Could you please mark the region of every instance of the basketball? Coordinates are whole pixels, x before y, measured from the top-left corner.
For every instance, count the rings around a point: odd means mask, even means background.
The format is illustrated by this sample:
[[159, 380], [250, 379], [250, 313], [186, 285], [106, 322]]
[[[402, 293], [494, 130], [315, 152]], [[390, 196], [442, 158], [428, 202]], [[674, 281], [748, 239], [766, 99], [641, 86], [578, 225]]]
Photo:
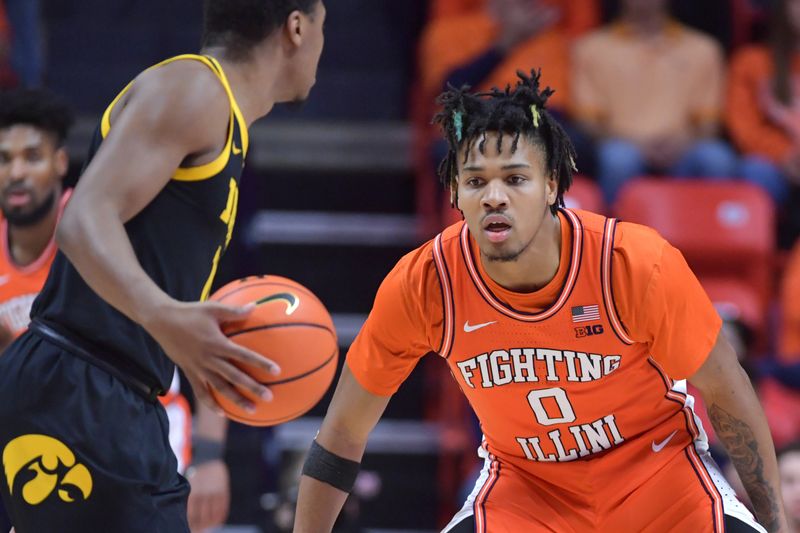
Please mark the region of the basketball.
[[318, 402], [330, 386], [337, 368], [338, 344], [332, 318], [323, 304], [310, 290], [290, 279], [272, 275], [243, 278], [225, 285], [212, 295], [211, 299], [225, 304], [239, 306], [255, 303], [256, 307], [246, 319], [223, 325], [223, 332], [233, 341], [276, 362], [280, 367], [281, 373], [276, 375], [241, 364], [235, 363], [257, 380], [271, 389], [274, 398], [270, 401], [265, 401], [244, 390], [239, 391], [254, 403], [256, 412], [247, 412], [212, 388], [210, 393], [229, 418], [251, 426], [270, 426], [291, 420], [304, 414]]

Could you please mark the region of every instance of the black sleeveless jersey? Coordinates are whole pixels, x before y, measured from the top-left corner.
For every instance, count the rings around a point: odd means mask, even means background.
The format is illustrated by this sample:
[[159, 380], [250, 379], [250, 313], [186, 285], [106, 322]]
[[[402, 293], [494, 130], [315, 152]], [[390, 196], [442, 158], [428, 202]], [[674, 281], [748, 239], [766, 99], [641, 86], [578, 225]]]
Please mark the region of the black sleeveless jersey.
[[[230, 242], [237, 210], [239, 183], [248, 144], [247, 128], [222, 68], [216, 60], [207, 56], [183, 55], [161, 62], [152, 69], [177, 60], [195, 60], [204, 63], [217, 75], [229, 98], [231, 110], [226, 146], [214, 161], [197, 167], [178, 168], [172, 178], [151, 203], [124, 226], [141, 266], [160, 288], [173, 298], [182, 301], [194, 301], [207, 299], [221, 257]], [[43, 322], [67, 337], [89, 345], [96, 357], [122, 364], [123, 370], [165, 391], [173, 378], [174, 365], [151, 336], [140, 326], [118, 311], [96, 294], [85, 282], [66, 256], [58, 251], [44, 287], [33, 306], [31, 317]], [[92, 141], [87, 162], [91, 160], [111, 128], [110, 119], [112, 108], [129, 88], [130, 83], [106, 110]]]

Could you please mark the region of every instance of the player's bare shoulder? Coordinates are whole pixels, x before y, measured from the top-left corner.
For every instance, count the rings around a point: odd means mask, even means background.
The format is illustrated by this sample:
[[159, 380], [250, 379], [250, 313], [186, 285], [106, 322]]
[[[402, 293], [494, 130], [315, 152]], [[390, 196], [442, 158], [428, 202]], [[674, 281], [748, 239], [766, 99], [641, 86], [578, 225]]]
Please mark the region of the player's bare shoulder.
[[218, 75], [208, 66], [200, 61], [192, 60], [181, 60], [172, 62], [144, 71], [138, 75], [113, 111], [110, 118], [112, 125], [129, 107], [135, 108], [138, 119], [146, 122], [150, 128], [163, 131], [183, 139], [192, 148], [191, 153], [200, 159], [206, 151], [213, 157], [225, 143], [231, 110], [229, 96]]

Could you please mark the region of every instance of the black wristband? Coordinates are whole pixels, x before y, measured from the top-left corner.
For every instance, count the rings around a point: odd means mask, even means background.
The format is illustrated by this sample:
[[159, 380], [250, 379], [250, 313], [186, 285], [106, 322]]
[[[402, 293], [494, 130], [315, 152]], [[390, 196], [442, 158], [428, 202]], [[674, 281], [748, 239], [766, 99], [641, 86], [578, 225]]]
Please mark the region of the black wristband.
[[346, 493], [351, 492], [360, 468], [360, 463], [341, 457], [326, 450], [314, 440], [311, 445], [308, 455], [304, 464], [302, 474], [328, 484]]
[[192, 445], [192, 457], [191, 464], [196, 466], [213, 461], [223, 459], [224, 451], [224, 444], [223, 442], [201, 437], [193, 438]]

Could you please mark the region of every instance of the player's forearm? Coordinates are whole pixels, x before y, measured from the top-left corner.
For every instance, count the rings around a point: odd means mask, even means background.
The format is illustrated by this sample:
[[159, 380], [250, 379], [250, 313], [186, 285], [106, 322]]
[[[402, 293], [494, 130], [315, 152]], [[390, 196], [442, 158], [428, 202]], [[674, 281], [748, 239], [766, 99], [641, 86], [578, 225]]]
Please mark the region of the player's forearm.
[[770, 532], [787, 532], [788, 528], [783, 511], [778, 470], [774, 450], [774, 445], [762, 409], [747, 377], [742, 370], [736, 384], [729, 384], [707, 397], [709, 417], [718, 437], [723, 444], [738, 473], [754, 507], [754, 511], [760, 523]]
[[[327, 532], [331, 530], [348, 496], [346, 492], [330, 484], [304, 474], [301, 478], [294, 533]], [[315, 440], [324, 449], [339, 457], [360, 463], [365, 450], [369, 431], [354, 434], [346, 425], [338, 424], [336, 416], [337, 409], [330, 409]], [[342, 376], [345, 384], [350, 380], [349, 376]], [[307, 457], [304, 473], [309, 460]]]
[[294, 533], [319, 533], [330, 532], [348, 496], [347, 493], [319, 480], [304, 475], [301, 476], [294, 528]]
[[170, 299], [143, 270], [136, 256], [121, 220], [110, 208], [100, 205], [90, 210], [79, 205], [69, 205], [55, 233], [58, 246], [69, 259], [89, 286], [108, 303], [133, 320], [141, 324], [152, 315], [152, 311], [168, 303]]
[[228, 423], [227, 418], [216, 413], [202, 402], [197, 402], [197, 412], [195, 428], [195, 436], [199, 438], [205, 439], [225, 444]]

